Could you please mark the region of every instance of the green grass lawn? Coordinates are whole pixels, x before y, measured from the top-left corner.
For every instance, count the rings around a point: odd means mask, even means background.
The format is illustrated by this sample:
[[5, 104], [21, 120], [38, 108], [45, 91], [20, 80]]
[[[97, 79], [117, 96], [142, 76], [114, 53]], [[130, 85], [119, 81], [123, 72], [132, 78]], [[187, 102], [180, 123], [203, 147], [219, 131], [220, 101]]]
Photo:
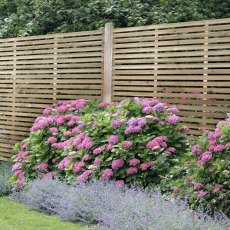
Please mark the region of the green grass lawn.
[[80, 224], [76, 224], [68, 222], [64, 222], [59, 219], [58, 217], [54, 216], [48, 216], [38, 212], [29, 210], [26, 206], [14, 202], [5, 197], [1, 197], [3, 198], [0, 198], [0, 230], [89, 230], [91, 229]]

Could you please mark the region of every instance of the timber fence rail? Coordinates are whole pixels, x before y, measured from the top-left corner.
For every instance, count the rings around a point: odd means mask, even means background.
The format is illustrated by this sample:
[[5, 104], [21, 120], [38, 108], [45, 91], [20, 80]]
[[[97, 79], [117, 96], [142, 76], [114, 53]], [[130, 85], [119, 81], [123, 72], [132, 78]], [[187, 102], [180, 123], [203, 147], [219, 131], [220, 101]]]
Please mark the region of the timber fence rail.
[[212, 20], [123, 28], [113, 28], [112, 24], [108, 23], [103, 30], [46, 35], [6, 39], [0, 39], [0, 160], [9, 160], [12, 154], [12, 145], [28, 136], [30, 127], [34, 120], [46, 106], [58, 100], [78, 98], [99, 99], [109, 102], [134, 97], [155, 97], [162, 101], [175, 105], [180, 109], [182, 122], [190, 128], [191, 139], [195, 139], [206, 129], [212, 129], [219, 120], [226, 117], [226, 113], [230, 111], [230, 19], [218, 19]]

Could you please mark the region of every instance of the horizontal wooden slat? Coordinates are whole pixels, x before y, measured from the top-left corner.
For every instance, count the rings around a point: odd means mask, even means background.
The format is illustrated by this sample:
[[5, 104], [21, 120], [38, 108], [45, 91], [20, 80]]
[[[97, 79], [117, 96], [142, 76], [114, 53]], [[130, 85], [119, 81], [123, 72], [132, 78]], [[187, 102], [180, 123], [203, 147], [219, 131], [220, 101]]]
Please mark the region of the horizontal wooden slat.
[[87, 32], [81, 32], [51, 35], [45, 35], [21, 38], [5, 39], [0, 39], [0, 127], [1, 131], [0, 140], [0, 160], [9, 160], [12, 155], [12, 147], [16, 142], [20, 141], [29, 135], [29, 130], [36, 117], [40, 115], [43, 109], [56, 101], [80, 98], [93, 99], [102, 99], [103, 43], [103, 31], [89, 31]]

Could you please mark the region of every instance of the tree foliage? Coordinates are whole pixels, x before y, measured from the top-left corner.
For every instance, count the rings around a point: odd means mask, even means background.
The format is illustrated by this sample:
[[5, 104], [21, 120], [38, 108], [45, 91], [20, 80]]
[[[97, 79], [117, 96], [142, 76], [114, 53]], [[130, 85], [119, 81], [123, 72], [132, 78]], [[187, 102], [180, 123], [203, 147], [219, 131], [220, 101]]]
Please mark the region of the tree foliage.
[[98, 29], [104, 26], [105, 23], [112, 22], [115, 27], [122, 27], [177, 22], [182, 22], [187, 21], [209, 19], [230, 17], [230, 0], [172, 0], [86, 0], [0, 0], [0, 37], [10, 37], [34, 35], [52, 33], [80, 31]]

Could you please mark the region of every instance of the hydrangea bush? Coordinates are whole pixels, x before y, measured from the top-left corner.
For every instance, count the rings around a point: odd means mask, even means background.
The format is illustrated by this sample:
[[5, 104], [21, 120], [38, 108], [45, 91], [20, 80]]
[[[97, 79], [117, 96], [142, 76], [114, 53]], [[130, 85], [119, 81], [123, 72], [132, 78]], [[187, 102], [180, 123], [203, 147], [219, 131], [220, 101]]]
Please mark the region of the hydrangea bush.
[[169, 107], [166, 103], [161, 103], [155, 99], [143, 99], [136, 98], [113, 103], [106, 103], [93, 100], [88, 100], [81, 99], [58, 102], [52, 106], [45, 109], [42, 116], [37, 117], [31, 129], [30, 137], [15, 146], [15, 150], [17, 154], [14, 158], [14, 164], [12, 170], [14, 174], [13, 180], [17, 183], [15, 187], [20, 188], [26, 181], [35, 178], [41, 173], [46, 177], [52, 177], [55, 175], [61, 175], [65, 180], [70, 181], [77, 180], [78, 183], [93, 178], [116, 181], [116, 185], [131, 184], [137, 184], [143, 186], [151, 185], [155, 186], [160, 184], [161, 179], [165, 177], [171, 167], [178, 163], [178, 158], [185, 152], [186, 146], [186, 135], [188, 129], [179, 123], [180, 119], [178, 109]]
[[189, 194], [189, 201], [193, 207], [201, 206], [212, 211], [221, 210], [230, 216], [230, 146], [230, 118], [219, 122], [214, 131], [205, 131], [203, 136], [201, 136], [197, 142], [192, 148], [189, 162], [185, 166], [188, 173], [185, 177], [177, 182], [180, 188], [175, 188], [175, 192], [183, 194], [181, 195]]

